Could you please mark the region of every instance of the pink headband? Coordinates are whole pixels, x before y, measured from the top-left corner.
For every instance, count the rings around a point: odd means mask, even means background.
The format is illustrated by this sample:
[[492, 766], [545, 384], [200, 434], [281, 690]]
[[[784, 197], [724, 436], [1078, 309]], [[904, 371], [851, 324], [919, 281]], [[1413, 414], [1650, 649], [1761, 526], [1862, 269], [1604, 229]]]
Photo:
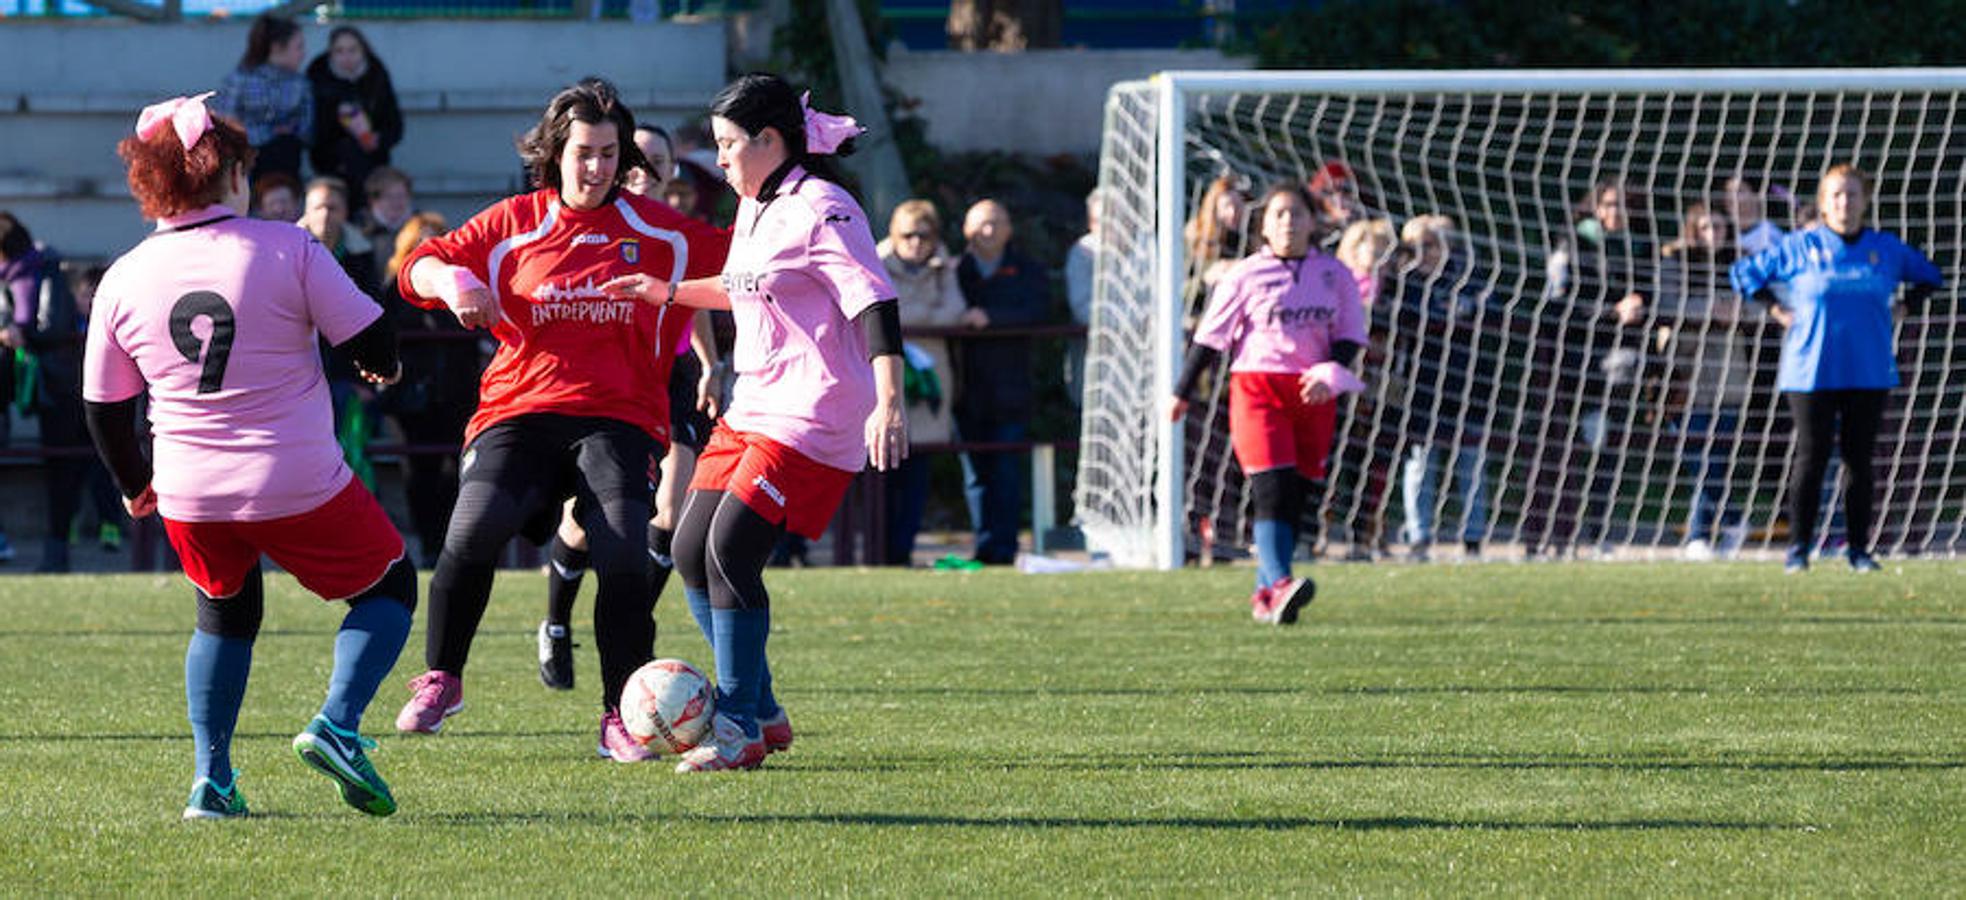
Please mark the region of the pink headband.
[[806, 92], [801, 99], [808, 154], [825, 155], [834, 153], [842, 143], [865, 132], [865, 128], [849, 116], [837, 116], [817, 111], [810, 106], [810, 92]]
[[188, 152], [211, 127], [212, 118], [204, 102], [215, 93], [207, 92], [191, 97], [179, 97], [148, 106], [141, 112], [135, 133], [141, 140], [150, 140], [167, 122], [173, 127], [184, 149]]

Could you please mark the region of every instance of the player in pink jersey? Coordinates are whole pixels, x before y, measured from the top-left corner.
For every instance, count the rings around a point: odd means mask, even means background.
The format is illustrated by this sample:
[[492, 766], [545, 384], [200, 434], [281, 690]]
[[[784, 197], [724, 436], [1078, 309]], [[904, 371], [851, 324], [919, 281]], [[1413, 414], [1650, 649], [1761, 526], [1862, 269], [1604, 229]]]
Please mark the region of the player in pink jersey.
[[[301, 760], [336, 781], [345, 803], [374, 816], [394, 813], [395, 800], [362, 751], [373, 743], [358, 735], [361, 716], [402, 649], [416, 601], [416, 580], [399, 533], [346, 465], [336, 441], [318, 342], [323, 337], [374, 383], [393, 383], [400, 374], [393, 331], [379, 306], [348, 279], [329, 251], [293, 225], [244, 218], [253, 153], [242, 128], [207, 111], [203, 96], [163, 102], [144, 110], [135, 135], [119, 143], [133, 194], [158, 230], [111, 266], [97, 289], [85, 350], [84, 398], [90, 431], [134, 518], [160, 513], [198, 598], [197, 626], [186, 653], [186, 692], [198, 771], [185, 818], [230, 818], [248, 813], [230, 763], [230, 745], [263, 612], [262, 553], [324, 599], [347, 602], [325, 704], [292, 744]], [[147, 391], [155, 459], [145, 459], [137, 431], [138, 405]]]
[[830, 175], [830, 156], [850, 152], [849, 140], [861, 130], [851, 119], [812, 111], [786, 81], [770, 74], [740, 77], [721, 92], [710, 109], [719, 162], [741, 198], [731, 252], [720, 279], [690, 280], [676, 289], [643, 276], [619, 279], [607, 286], [620, 296], [732, 310], [738, 331], [732, 358], [738, 379], [730, 407], [701, 458], [675, 534], [675, 557], [693, 613], [714, 650], [718, 691], [712, 736], [680, 761], [678, 772], [754, 768], [791, 738], [789, 723], [774, 696], [765, 651], [771, 611], [762, 575], [772, 548], [786, 531], [816, 538], [824, 531], [854, 474], [866, 467], [893, 468], [907, 453], [898, 304], [859, 204]]
[[412, 696], [397, 717], [398, 730], [434, 733], [462, 706], [462, 674], [489, 598], [500, 551], [518, 533], [544, 544], [567, 497], [575, 497], [599, 580], [595, 619], [602, 688], [599, 753], [622, 763], [646, 760], [653, 754], [627, 734], [617, 710], [621, 689], [635, 670], [652, 658], [655, 629], [645, 569], [651, 459], [672, 439], [666, 391], [676, 342], [691, 325], [686, 311], [609, 297], [602, 285], [635, 272], [667, 284], [721, 270], [728, 237], [667, 207], [621, 190], [627, 172], [644, 163], [632, 138], [634, 118], [609, 82], [589, 78], [556, 94], [521, 147], [539, 190], [495, 203], [456, 230], [421, 244], [405, 261], [399, 283], [406, 300], [427, 308], [448, 307], [466, 327], [488, 327], [501, 343], [480, 381], [479, 407], [467, 429], [459, 495], [432, 581], [425, 673], [412, 682]]
[[1170, 405], [1171, 418], [1181, 421], [1198, 379], [1225, 353], [1230, 355], [1230, 423], [1233, 448], [1252, 489], [1255, 509], [1254, 534], [1260, 560], [1251, 612], [1258, 621], [1290, 625], [1316, 592], [1312, 578], [1292, 578], [1291, 563], [1305, 491], [1303, 479], [1323, 478], [1336, 418], [1336, 393], [1361, 387], [1347, 367], [1368, 338], [1356, 280], [1343, 264], [1309, 246], [1314, 225], [1313, 205], [1302, 187], [1287, 182], [1268, 190], [1261, 204], [1264, 247], [1235, 265], [1216, 285]]

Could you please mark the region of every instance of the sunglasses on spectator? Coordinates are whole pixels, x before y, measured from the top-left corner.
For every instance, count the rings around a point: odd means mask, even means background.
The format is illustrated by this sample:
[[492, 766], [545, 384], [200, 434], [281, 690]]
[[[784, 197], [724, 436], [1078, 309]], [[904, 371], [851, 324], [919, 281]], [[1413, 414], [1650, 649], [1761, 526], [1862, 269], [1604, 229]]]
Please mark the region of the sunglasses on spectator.
[[921, 241], [933, 240], [936, 236], [931, 232], [907, 232], [896, 236], [900, 239], [907, 240], [923, 240]]

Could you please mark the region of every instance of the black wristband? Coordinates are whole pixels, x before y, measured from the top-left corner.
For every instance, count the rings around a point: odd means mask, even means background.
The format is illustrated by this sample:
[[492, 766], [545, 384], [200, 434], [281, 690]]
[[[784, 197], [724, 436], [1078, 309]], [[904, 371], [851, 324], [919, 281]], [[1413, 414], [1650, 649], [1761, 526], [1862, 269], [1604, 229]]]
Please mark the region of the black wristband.
[[1330, 360], [1349, 370], [1361, 348], [1359, 343], [1348, 340], [1339, 340], [1332, 343], [1330, 349]]
[[870, 360], [881, 356], [902, 354], [901, 329], [898, 312], [898, 301], [889, 298], [872, 304], [855, 317], [855, 322], [860, 325], [868, 346], [868, 356]]
[[1212, 367], [1220, 356], [1220, 352], [1204, 345], [1197, 344], [1192, 346], [1185, 362], [1183, 370], [1175, 386], [1175, 396], [1184, 400], [1191, 395], [1203, 372]]
[[363, 372], [388, 377], [396, 374], [399, 364], [396, 330], [391, 316], [385, 311], [381, 316], [350, 338], [335, 346], [336, 351], [343, 353]]
[[153, 476], [152, 465], [143, 453], [137, 426], [140, 395], [121, 401], [101, 403], [91, 401], [84, 404], [84, 419], [98, 453], [104, 461], [119, 490], [126, 499], [134, 499], [150, 487]]

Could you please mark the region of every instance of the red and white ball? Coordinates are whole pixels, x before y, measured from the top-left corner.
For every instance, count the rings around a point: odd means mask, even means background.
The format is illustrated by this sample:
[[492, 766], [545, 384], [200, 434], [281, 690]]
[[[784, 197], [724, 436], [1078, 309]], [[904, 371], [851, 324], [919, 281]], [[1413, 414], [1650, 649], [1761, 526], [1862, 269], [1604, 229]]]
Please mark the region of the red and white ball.
[[646, 664], [635, 672], [624, 687], [620, 705], [620, 714], [627, 731], [639, 742], [659, 751], [685, 752], [699, 744], [708, 733], [714, 712], [714, 689], [711, 682], [700, 670], [680, 659], [657, 659]]

